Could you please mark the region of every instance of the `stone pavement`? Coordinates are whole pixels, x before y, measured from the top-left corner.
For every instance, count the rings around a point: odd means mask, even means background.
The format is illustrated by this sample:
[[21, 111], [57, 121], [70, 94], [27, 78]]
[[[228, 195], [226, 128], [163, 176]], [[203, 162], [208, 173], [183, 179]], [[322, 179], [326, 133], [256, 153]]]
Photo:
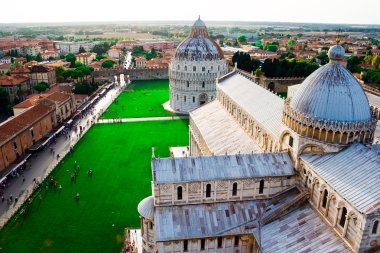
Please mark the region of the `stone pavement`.
[[[125, 85], [121, 86], [118, 85], [108, 92], [102, 99], [98, 101], [94, 108], [93, 114], [89, 113], [82, 119], [78, 121], [77, 127], [74, 127], [68, 134], [68, 138], [62, 135], [57, 137], [57, 141], [38, 153], [32, 155], [28, 162], [31, 166], [31, 168], [27, 168], [22, 176], [16, 177], [8, 180], [8, 185], [6, 189], [4, 189], [4, 196], [7, 200], [8, 196], [18, 197], [19, 199], [17, 203], [8, 204], [6, 200], [4, 202], [0, 202], [0, 229], [7, 222], [22, 204], [32, 193], [35, 184], [32, 179], [36, 178], [40, 182], [47, 177], [59, 162], [69, 151], [91, 127], [93, 117], [99, 118], [105, 110], [124, 89]], [[76, 131], [80, 126], [82, 126], [83, 132], [81, 135]], [[54, 149], [54, 154], [50, 151], [50, 147]], [[57, 159], [57, 154], [59, 154], [61, 158]]]
[[170, 120], [189, 119], [189, 116], [171, 116], [167, 117], [155, 117], [137, 118], [123, 118], [105, 119], [98, 119], [96, 123], [101, 124], [115, 123], [128, 122], [132, 122], [151, 121], [155, 121]]

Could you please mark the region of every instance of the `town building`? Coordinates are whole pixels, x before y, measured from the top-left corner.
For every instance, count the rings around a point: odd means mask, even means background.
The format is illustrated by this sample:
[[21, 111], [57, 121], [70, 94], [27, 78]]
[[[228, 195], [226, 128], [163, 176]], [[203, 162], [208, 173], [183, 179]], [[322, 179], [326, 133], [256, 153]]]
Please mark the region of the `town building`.
[[37, 104], [19, 115], [11, 118], [0, 124], [0, 171], [3, 170], [22, 156], [25, 152], [27, 150], [43, 138], [52, 130], [55, 125], [54, 107], [42, 104]]
[[44, 101], [48, 101], [48, 104], [52, 104], [55, 105], [55, 122], [59, 124], [66, 120], [72, 116], [76, 110], [74, 94], [69, 94], [59, 91], [50, 92], [39, 94], [34, 94], [30, 96], [25, 100], [20, 103], [16, 104], [13, 108], [14, 116], [19, 115], [28, 109], [40, 103], [47, 103]]
[[137, 57], [136, 59], [135, 57], [136, 68], [142, 68], [146, 67], [147, 62], [146, 58], [142, 57]]
[[54, 45], [56, 45], [56, 49], [58, 50], [60, 54], [65, 54], [72, 53], [76, 54], [80, 52], [79, 51], [80, 47], [83, 47], [87, 53], [88, 52], [91, 51], [95, 45], [95, 43], [90, 41], [86, 42], [58, 42]]
[[200, 18], [193, 24], [190, 36], [180, 43], [176, 50], [175, 55], [169, 67], [170, 101], [170, 106], [173, 110], [181, 112], [188, 112], [197, 108], [202, 105], [211, 101], [216, 97], [216, 86], [215, 82], [216, 78], [222, 76], [227, 73], [228, 67], [222, 51], [218, 44], [209, 36], [207, 28], [204, 22]]
[[0, 63], [11, 64], [12, 62], [12, 57], [8, 56], [6, 56], [0, 59]]
[[300, 84], [294, 94], [285, 100], [257, 84], [252, 76], [237, 69], [217, 79], [216, 90], [216, 99], [190, 112], [190, 157], [156, 158], [152, 153], [152, 195], [141, 201], [138, 207], [141, 219], [142, 252], [253, 252], [257, 253], [290, 252], [294, 253], [309, 252], [321, 253], [330, 252], [378, 252], [380, 248], [380, 145], [373, 144], [378, 112], [376, 108], [370, 107], [367, 96], [358, 82], [342, 64], [345, 50], [341, 45], [334, 45], [329, 51], [330, 62], [314, 72]]
[[11, 101], [13, 102], [16, 98], [21, 99], [18, 101], [25, 99], [25, 98], [31, 91], [30, 92], [29, 78], [24, 76], [20, 76], [10, 75], [12, 76], [2, 75], [4, 76], [0, 76], [0, 86], [4, 88], [8, 92], [10, 100]]
[[53, 59], [57, 59], [59, 56], [58, 52], [54, 51], [50, 51], [46, 50], [42, 52], [41, 55], [42, 59], [45, 61], [47, 61]]
[[142, 41], [143, 48], [145, 51], [149, 51], [154, 48], [155, 49], [161, 51], [169, 49], [174, 49], [175, 47], [175, 42], [173, 41], [144, 41], [143, 43]]
[[118, 48], [112, 48], [108, 50], [107, 53], [109, 57], [110, 58], [115, 59], [119, 59], [122, 54], [122, 50]]
[[29, 74], [30, 80], [31, 85], [39, 83], [42, 82], [48, 83], [49, 87], [55, 86], [57, 82], [55, 69], [41, 65], [35, 65], [29, 67], [30, 72]]
[[10, 70], [11, 64], [4, 63], [0, 63], [0, 74], [5, 74], [9, 72], [10, 72]]
[[96, 57], [96, 53], [81, 53], [76, 55], [76, 60], [82, 63], [83, 64], [87, 65], [91, 63]]

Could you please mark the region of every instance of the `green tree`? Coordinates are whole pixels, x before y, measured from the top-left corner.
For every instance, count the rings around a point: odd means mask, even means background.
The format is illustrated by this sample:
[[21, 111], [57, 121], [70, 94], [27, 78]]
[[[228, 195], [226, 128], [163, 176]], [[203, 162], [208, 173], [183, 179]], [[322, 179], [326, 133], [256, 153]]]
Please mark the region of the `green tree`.
[[241, 43], [245, 43], [247, 40], [246, 36], [242, 35], [238, 37], [238, 42]]
[[260, 77], [262, 74], [262, 72], [260, 68], [258, 68], [254, 71], [254, 75], [257, 77]]
[[320, 60], [320, 64], [323, 65], [327, 64], [329, 62], [329, 58], [326, 52], [322, 52], [317, 56], [317, 60], [318, 59]]
[[378, 69], [380, 68], [380, 57], [377, 55], [376, 55], [372, 57], [371, 65], [375, 68]]
[[80, 46], [79, 49], [79, 53], [84, 53], [87, 51], [83, 48], [85, 47]]
[[43, 60], [42, 57], [41, 53], [38, 53], [35, 58], [36, 61], [41, 62]]
[[272, 52], [276, 52], [278, 49], [277, 45], [268, 45], [266, 49], [267, 50]]
[[67, 57], [65, 55], [61, 54], [60, 57], [60, 59], [65, 59]]
[[106, 58], [106, 56], [102, 54], [97, 54], [96, 56], [96, 60], [98, 60], [98, 61], [102, 59]]
[[103, 68], [112, 68], [114, 66], [115, 62], [111, 60], [107, 60], [103, 62], [102, 65]]
[[74, 54], [70, 53], [67, 55], [66, 56], [66, 61], [70, 62], [70, 66], [71, 68], [75, 67], [76, 57]]
[[7, 115], [11, 114], [10, 104], [10, 100], [9, 95], [5, 88], [1, 86], [0, 87], [0, 114], [3, 115]]
[[40, 82], [38, 83], [34, 85], [33, 84], [33, 89], [37, 91], [39, 93], [46, 91], [49, 87], [49, 85], [45, 82]]

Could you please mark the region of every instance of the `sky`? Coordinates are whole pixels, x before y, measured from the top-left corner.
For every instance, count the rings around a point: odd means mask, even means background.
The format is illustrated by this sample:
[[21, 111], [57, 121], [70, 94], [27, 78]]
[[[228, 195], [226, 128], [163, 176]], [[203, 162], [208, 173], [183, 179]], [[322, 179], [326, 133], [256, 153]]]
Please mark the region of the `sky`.
[[375, 24], [380, 25], [380, 0], [252, 0], [149, 0], [16, 0], [1, 0], [0, 15], [0, 23], [24, 23], [57, 22], [104, 21], [140, 21], [169, 20], [186, 20], [193, 21], [200, 15], [203, 20], [208, 21], [264, 21], [287, 22], [334, 23], [367, 24]]

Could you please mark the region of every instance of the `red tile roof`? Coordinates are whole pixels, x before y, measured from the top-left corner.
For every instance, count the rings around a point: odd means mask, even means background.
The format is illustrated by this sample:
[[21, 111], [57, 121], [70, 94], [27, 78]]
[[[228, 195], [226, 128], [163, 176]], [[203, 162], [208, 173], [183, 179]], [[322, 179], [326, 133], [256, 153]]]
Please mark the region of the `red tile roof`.
[[28, 77], [20, 76], [14, 75], [16, 76], [11, 76], [3, 75], [5, 76], [0, 76], [0, 85], [3, 86], [14, 86], [21, 83], [27, 82], [29, 79]]
[[32, 124], [40, 119], [50, 112], [54, 110], [54, 108], [42, 104], [38, 104], [28, 110], [17, 116], [3, 123], [0, 127], [0, 144], [1, 144], [16, 136], [20, 132], [26, 129], [32, 125]]

